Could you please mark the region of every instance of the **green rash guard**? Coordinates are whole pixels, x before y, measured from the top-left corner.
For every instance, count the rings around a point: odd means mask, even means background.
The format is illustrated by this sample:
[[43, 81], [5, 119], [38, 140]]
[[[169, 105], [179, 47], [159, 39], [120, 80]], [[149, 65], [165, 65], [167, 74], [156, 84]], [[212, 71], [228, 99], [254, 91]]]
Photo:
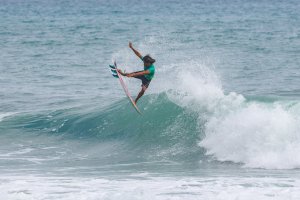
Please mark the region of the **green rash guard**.
[[[146, 79], [151, 80], [152, 80], [153, 76], [154, 78], [155, 71], [155, 67], [152, 63], [149, 67], [145, 67], [144, 65], [144, 70], [149, 70], [150, 74], [148, 74], [144, 75]], [[141, 57], [142, 62], [143, 61], [143, 57]]]

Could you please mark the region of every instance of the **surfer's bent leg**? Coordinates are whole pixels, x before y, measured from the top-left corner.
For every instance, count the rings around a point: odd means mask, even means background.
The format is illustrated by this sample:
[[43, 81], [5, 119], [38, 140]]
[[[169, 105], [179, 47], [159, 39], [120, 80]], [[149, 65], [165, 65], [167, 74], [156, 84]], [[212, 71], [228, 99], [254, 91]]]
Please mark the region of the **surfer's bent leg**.
[[151, 81], [147, 79], [146, 79], [144, 75], [139, 76], [133, 77], [139, 79], [142, 81], [142, 88], [135, 100], [135, 103], [137, 103], [138, 99], [143, 96], [143, 95], [148, 87]]
[[137, 103], [138, 99], [143, 96], [143, 95], [145, 92], [147, 88], [147, 87], [143, 85], [141, 90], [135, 100], [135, 103]]

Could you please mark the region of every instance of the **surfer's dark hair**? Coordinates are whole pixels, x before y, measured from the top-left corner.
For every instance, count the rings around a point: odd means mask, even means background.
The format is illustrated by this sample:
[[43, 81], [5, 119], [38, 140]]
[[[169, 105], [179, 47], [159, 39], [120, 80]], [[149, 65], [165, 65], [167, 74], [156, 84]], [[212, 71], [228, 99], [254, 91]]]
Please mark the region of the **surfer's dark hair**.
[[149, 56], [151, 55], [147, 55], [143, 57], [143, 60], [144, 62], [153, 64], [155, 61], [156, 60], [151, 57]]

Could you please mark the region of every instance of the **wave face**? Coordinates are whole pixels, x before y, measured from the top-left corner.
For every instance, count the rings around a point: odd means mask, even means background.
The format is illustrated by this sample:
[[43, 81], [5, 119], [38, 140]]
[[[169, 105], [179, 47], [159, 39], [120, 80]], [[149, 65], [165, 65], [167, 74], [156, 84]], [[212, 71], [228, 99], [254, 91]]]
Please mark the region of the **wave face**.
[[[144, 108], [142, 116], [138, 115], [128, 102], [126, 98], [122, 100], [104, 108], [91, 107], [87, 108], [75, 108], [43, 113], [34, 115], [30, 114], [16, 115], [4, 118], [1, 123], [1, 127], [7, 134], [16, 134], [21, 137], [27, 137], [26, 134], [30, 134], [34, 138], [43, 136], [40, 141], [34, 143], [45, 143], [49, 139], [58, 138], [48, 146], [61, 149], [65, 149], [64, 143], [68, 143], [75, 153], [74, 158], [77, 155], [85, 154], [87, 159], [83, 162], [93, 162], [94, 158], [99, 165], [119, 163], [149, 162], [158, 161], [198, 162], [201, 155], [205, 155], [203, 149], [198, 146], [198, 132], [197, 115], [188, 112], [184, 109], [170, 101], [165, 93], [158, 95], [150, 95], [145, 97], [150, 103], [145, 102], [140, 106]], [[86, 145], [78, 147], [78, 142]], [[63, 156], [59, 160], [70, 159]], [[54, 154], [49, 152], [46, 154]]]
[[[153, 87], [156, 92], [145, 96], [139, 105], [143, 112], [143, 116], [139, 116], [130, 108], [126, 98], [103, 108], [92, 107], [67, 109], [33, 115], [27, 114], [9, 116], [2, 119], [1, 126], [2, 130], [19, 130], [60, 137], [64, 140], [86, 140], [95, 146], [95, 150], [109, 153], [110, 157], [106, 155], [99, 155], [99, 160], [103, 159], [108, 163], [124, 161], [128, 162], [165, 160], [183, 162], [210, 162], [214, 160], [222, 163], [226, 161], [241, 164], [246, 167], [255, 168], [278, 169], [292, 169], [300, 167], [300, 159], [297, 154], [300, 149], [300, 102], [296, 101], [255, 97], [247, 98], [242, 95], [232, 92], [226, 94], [217, 75], [203, 64], [187, 63], [184, 70], [175, 71], [172, 80], [158, 79]], [[170, 82], [176, 82], [176, 90]], [[175, 65], [174, 70], [179, 68]], [[164, 72], [162, 68], [162, 77]]]

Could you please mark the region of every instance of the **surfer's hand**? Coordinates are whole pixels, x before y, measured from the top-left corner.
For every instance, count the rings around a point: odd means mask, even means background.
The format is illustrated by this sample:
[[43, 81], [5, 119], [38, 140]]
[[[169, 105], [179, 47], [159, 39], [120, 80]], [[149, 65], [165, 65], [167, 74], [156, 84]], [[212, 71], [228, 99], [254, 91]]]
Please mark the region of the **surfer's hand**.
[[133, 49], [131, 48], [133, 48], [132, 43], [133, 42], [129, 42], [129, 48]]
[[117, 69], [117, 70], [121, 75], [125, 76], [125, 75], [122, 71], [121, 69]]

